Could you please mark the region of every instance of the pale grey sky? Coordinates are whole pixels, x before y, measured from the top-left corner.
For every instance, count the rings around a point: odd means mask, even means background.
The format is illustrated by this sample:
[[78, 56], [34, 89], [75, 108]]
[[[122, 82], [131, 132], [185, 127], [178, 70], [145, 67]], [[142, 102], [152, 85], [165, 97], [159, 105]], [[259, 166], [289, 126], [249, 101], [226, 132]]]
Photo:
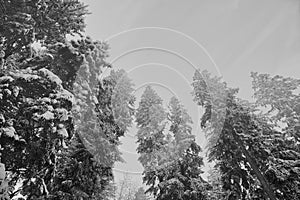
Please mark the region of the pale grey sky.
[[[94, 39], [107, 40], [111, 47], [109, 62], [113, 62], [114, 68], [122, 68], [126, 70], [136, 85], [137, 91], [137, 97], [141, 95], [144, 84], [151, 82], [167, 105], [172, 93], [177, 96], [188, 110], [194, 121], [194, 132], [200, 145], [205, 147], [205, 139], [198, 127], [200, 115], [200, 111], [192, 100], [190, 84], [194, 70], [193, 66], [208, 70], [217, 75], [222, 75], [225, 81], [231, 86], [240, 88], [240, 97], [251, 99], [252, 94], [250, 72], [255, 71], [263, 73], [278, 74], [300, 78], [300, 0], [191, 0], [187, 1], [173, 0], [84, 0], [92, 14], [86, 18], [87, 25], [86, 32]], [[121, 147], [126, 164], [117, 164], [116, 169], [133, 172], [138, 172], [143, 169], [136, 160], [138, 156], [135, 152], [135, 138], [128, 136], [122, 140], [124, 144]], [[123, 174], [116, 171], [116, 179], [120, 178]], [[134, 135], [136, 129], [132, 129], [129, 134]], [[213, 59], [214, 63], [209, 59], [207, 51]], [[141, 179], [137, 174], [136, 179]]]

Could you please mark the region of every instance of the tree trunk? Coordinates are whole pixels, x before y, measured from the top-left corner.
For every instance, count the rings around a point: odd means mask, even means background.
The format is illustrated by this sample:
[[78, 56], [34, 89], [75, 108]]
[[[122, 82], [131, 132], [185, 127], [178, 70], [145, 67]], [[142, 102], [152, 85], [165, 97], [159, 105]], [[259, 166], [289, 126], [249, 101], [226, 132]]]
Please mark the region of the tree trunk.
[[242, 141], [237, 134], [235, 129], [233, 129], [232, 134], [234, 139], [237, 143], [239, 147], [240, 147], [242, 152], [245, 156], [251, 167], [259, 180], [263, 187], [265, 192], [270, 200], [277, 200], [277, 199], [267, 180], [260, 171], [254, 160], [250, 154], [246, 149]]

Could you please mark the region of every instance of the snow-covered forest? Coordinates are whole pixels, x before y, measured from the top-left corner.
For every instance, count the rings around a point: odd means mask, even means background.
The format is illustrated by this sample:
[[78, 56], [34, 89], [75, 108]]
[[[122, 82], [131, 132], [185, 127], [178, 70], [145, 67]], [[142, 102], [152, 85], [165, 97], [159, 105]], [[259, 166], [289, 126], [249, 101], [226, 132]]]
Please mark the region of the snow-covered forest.
[[[85, 33], [85, 16], [89, 14], [88, 6], [77, 0], [0, 0], [0, 200], [20, 199], [35, 200], [226, 200], [300, 200], [300, 79], [257, 72], [250, 73], [254, 95], [254, 102], [239, 98], [239, 84], [232, 88], [220, 77], [215, 76], [206, 70], [196, 69], [190, 78], [192, 90], [190, 97], [203, 112], [200, 120], [193, 121], [184, 104], [175, 96], [167, 100], [161, 98], [157, 91], [149, 85], [144, 88], [141, 98], [135, 96], [135, 83], [124, 69], [119, 69], [107, 61], [109, 56], [109, 43], [93, 39]], [[126, 179], [117, 184], [114, 180], [114, 167], [117, 162], [122, 161], [122, 155], [120, 150], [121, 140], [133, 125], [137, 127], [136, 138], [138, 160], [143, 168], [143, 186], [136, 186]], [[199, 124], [208, 141], [207, 146], [200, 146], [196, 141], [192, 127], [193, 123]], [[207, 152], [205, 157], [214, 167], [207, 172], [209, 177], [204, 177], [204, 148]], [[101, 76], [108, 70], [108, 74]]]

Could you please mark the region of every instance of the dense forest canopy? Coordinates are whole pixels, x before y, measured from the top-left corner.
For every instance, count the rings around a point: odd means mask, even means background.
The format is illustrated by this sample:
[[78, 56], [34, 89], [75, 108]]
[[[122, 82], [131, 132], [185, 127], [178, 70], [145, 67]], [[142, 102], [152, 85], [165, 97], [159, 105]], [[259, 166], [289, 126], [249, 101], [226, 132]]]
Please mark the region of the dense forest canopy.
[[[185, 107], [178, 98], [172, 96], [166, 108], [164, 101], [150, 85], [145, 88], [141, 98], [137, 99], [134, 94], [135, 86], [124, 69], [116, 70], [107, 60], [109, 53], [109, 46], [106, 42], [96, 41], [85, 35], [85, 17], [88, 13], [88, 7], [78, 0], [0, 0], [0, 199], [57, 200], [87, 200], [94, 199], [143, 200], [147, 199], [168, 200], [236, 200], [287, 199], [296, 200], [300, 198], [300, 96], [299, 92], [300, 80], [276, 75], [262, 74], [255, 72], [251, 74], [255, 102], [251, 102], [238, 98], [238, 88], [231, 88], [219, 77], [214, 77], [207, 71], [196, 70], [192, 82], [193, 91], [191, 95], [197, 105], [203, 109], [204, 113], [199, 121], [193, 122]], [[137, 140], [139, 160], [143, 167], [143, 177], [144, 187], [134, 188], [125, 181], [118, 185], [114, 181], [113, 168], [116, 162], [121, 161], [120, 140], [133, 124], [137, 127]], [[214, 168], [210, 170], [207, 180], [203, 178], [203, 148], [198, 145], [195, 138], [196, 133], [192, 128], [192, 123], [199, 123], [208, 138], [207, 153], [209, 161], [215, 163]], [[107, 68], [111, 72], [103, 78], [99, 78]], [[138, 101], [138, 108], [134, 105]]]

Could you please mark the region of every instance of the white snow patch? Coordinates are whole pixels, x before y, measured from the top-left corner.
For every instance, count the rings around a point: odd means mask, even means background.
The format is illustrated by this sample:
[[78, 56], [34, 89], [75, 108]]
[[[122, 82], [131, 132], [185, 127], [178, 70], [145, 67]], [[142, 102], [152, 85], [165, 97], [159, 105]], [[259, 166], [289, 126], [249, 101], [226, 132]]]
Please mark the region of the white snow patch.
[[32, 74], [20, 73], [15, 73], [11, 72], [11, 75], [16, 77], [17, 78], [21, 78], [27, 81], [39, 79], [40, 77], [37, 75]]
[[88, 95], [88, 90], [83, 90], [80, 92], [84, 95]]
[[73, 94], [70, 92], [66, 90], [63, 90], [63, 91], [57, 94], [56, 93], [56, 97], [59, 99], [62, 98], [60, 99], [65, 99], [69, 101], [73, 104], [75, 103], [75, 99]]
[[5, 178], [6, 174], [5, 169], [5, 165], [2, 163], [0, 163], [0, 181], [3, 181]]
[[11, 82], [15, 80], [10, 76], [3, 76], [1, 77], [0, 78], [0, 82], [4, 82], [7, 81]]
[[17, 97], [19, 93], [20, 90], [19, 87], [15, 86], [17, 87], [13, 87], [13, 93], [15, 97]]
[[99, 104], [98, 100], [94, 95], [92, 98], [94, 103], [97, 104]]
[[47, 106], [47, 108], [49, 111], [53, 111], [54, 110], [53, 106]]
[[40, 99], [42, 100], [42, 101], [46, 103], [51, 103], [51, 99], [47, 97], [44, 97]]
[[245, 165], [241, 162], [240, 161], [241, 169], [247, 170], [246, 169]]
[[2, 130], [6, 136], [7, 135], [9, 137], [14, 137], [16, 131], [15, 131], [14, 127], [5, 127], [7, 128], [2, 128]]
[[8, 89], [4, 89], [4, 93], [5, 92], [9, 95], [11, 95], [12, 92]]
[[41, 115], [44, 119], [49, 120], [54, 119], [54, 114], [52, 112], [48, 111], [45, 112], [45, 113]]
[[59, 108], [55, 109], [56, 111], [59, 115], [60, 121], [64, 121], [68, 120], [68, 111], [66, 109], [62, 108]]
[[61, 79], [56, 75], [49, 70], [44, 68], [40, 69], [39, 72], [40, 72], [46, 77], [53, 82], [54, 82], [58, 85], [61, 85], [62, 83]]
[[68, 133], [66, 129], [64, 128], [60, 129], [57, 130], [58, 135], [62, 135], [60, 136], [65, 137], [67, 138], [68, 137]]

